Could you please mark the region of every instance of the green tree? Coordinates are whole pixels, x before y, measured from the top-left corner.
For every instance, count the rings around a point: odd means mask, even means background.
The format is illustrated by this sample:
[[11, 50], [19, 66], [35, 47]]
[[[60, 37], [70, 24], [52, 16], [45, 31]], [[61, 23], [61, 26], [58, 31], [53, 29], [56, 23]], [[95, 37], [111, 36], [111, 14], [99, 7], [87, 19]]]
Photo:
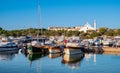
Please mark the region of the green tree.
[[107, 36], [114, 36], [115, 34], [114, 30], [110, 29], [105, 33]]
[[117, 29], [116, 32], [117, 35], [120, 35], [120, 29]]
[[0, 26], [0, 31], [3, 30]]
[[106, 33], [108, 29], [106, 28], [101, 28], [100, 27], [99, 32], [101, 35], [105, 34], [105, 31]]

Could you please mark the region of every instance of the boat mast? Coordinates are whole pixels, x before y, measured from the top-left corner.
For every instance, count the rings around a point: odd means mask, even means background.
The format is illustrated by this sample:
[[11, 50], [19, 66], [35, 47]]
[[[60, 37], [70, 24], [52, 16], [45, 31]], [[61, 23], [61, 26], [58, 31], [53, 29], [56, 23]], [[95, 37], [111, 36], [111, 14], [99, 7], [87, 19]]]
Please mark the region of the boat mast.
[[41, 33], [42, 36], [42, 28], [41, 23], [40, 10], [40, 0], [38, 0], [38, 25], [41, 27], [39, 31], [39, 27], [38, 30], [38, 38]]

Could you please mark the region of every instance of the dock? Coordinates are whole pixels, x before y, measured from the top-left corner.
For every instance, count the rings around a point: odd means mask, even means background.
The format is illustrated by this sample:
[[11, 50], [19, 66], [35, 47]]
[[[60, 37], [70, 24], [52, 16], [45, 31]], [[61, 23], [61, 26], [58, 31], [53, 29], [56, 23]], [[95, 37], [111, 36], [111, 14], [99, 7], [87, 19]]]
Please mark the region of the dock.
[[86, 48], [85, 47], [84, 52], [88, 52], [99, 53], [109, 52], [114, 53], [120, 53], [120, 47], [116, 48], [117, 47], [113, 47], [105, 46], [106, 47], [102, 46], [97, 46], [99, 47], [95, 46], [91, 46]]
[[[90, 52], [95, 53], [100, 53], [100, 54], [108, 52], [115, 53], [120, 53], [120, 47], [116, 48], [117, 47], [112, 47], [104, 46], [106, 47], [102, 46], [88, 46], [90, 47], [85, 47], [81, 49], [82, 48], [79, 48], [81, 51], [87, 53], [92, 53]], [[70, 52], [66, 49], [67, 47], [62, 48], [59, 46], [54, 46], [46, 45], [45, 46], [41, 46], [37, 47], [39, 46], [36, 47], [39, 48], [42, 50], [47, 50], [49, 54], [50, 53], [54, 54], [57, 53], [61, 53]], [[77, 50], [79, 50], [75, 48], [71, 48], [75, 51], [78, 52]], [[71, 53], [73, 53], [72, 51]]]
[[100, 46], [88, 46], [90, 47], [85, 47], [83, 51], [83, 52], [88, 53], [92, 53], [90, 52], [95, 53], [103, 53], [103, 48]]
[[120, 52], [103, 52], [103, 54], [110, 55], [120, 55]]
[[120, 47], [117, 48], [113, 47], [103, 47], [103, 51], [106, 52], [119, 52], [120, 54]]

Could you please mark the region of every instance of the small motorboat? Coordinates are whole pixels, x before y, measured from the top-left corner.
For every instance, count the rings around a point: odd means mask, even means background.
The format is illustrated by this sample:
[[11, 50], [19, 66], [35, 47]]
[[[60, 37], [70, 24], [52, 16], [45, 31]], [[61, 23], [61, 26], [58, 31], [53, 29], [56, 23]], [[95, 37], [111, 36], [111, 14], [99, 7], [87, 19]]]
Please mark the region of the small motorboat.
[[18, 47], [15, 43], [11, 42], [0, 42], [0, 51], [9, 51], [18, 50]]

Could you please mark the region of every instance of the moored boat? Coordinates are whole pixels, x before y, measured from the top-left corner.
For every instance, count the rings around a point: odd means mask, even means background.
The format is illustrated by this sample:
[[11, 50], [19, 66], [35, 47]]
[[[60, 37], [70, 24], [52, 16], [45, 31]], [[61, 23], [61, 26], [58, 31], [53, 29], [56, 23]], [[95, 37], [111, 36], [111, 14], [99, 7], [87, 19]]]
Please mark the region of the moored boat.
[[102, 40], [103, 45], [106, 46], [112, 46], [115, 42], [111, 39], [104, 39], [106, 40]]
[[30, 54], [37, 53], [47, 53], [48, 51], [49, 50], [44, 48], [40, 47], [42, 48], [38, 47], [40, 48], [34, 46], [30, 46], [28, 49], [28, 53]]
[[69, 48], [78, 48], [76, 49], [84, 48], [84, 46], [81, 42], [81, 39], [78, 37], [71, 37], [67, 40], [66, 47]]
[[82, 49], [75, 49], [69, 48], [65, 48], [64, 51], [65, 54], [77, 54], [84, 53], [80, 50]]
[[37, 39], [33, 39], [33, 40], [29, 45], [28, 49], [28, 53], [31, 53], [29, 54], [34, 53], [38, 53], [47, 52], [47, 49], [43, 48], [44, 47], [44, 43], [46, 39], [42, 38], [35, 38]]
[[18, 48], [16, 44], [12, 42], [0, 42], [0, 51], [7, 51], [18, 50]]

